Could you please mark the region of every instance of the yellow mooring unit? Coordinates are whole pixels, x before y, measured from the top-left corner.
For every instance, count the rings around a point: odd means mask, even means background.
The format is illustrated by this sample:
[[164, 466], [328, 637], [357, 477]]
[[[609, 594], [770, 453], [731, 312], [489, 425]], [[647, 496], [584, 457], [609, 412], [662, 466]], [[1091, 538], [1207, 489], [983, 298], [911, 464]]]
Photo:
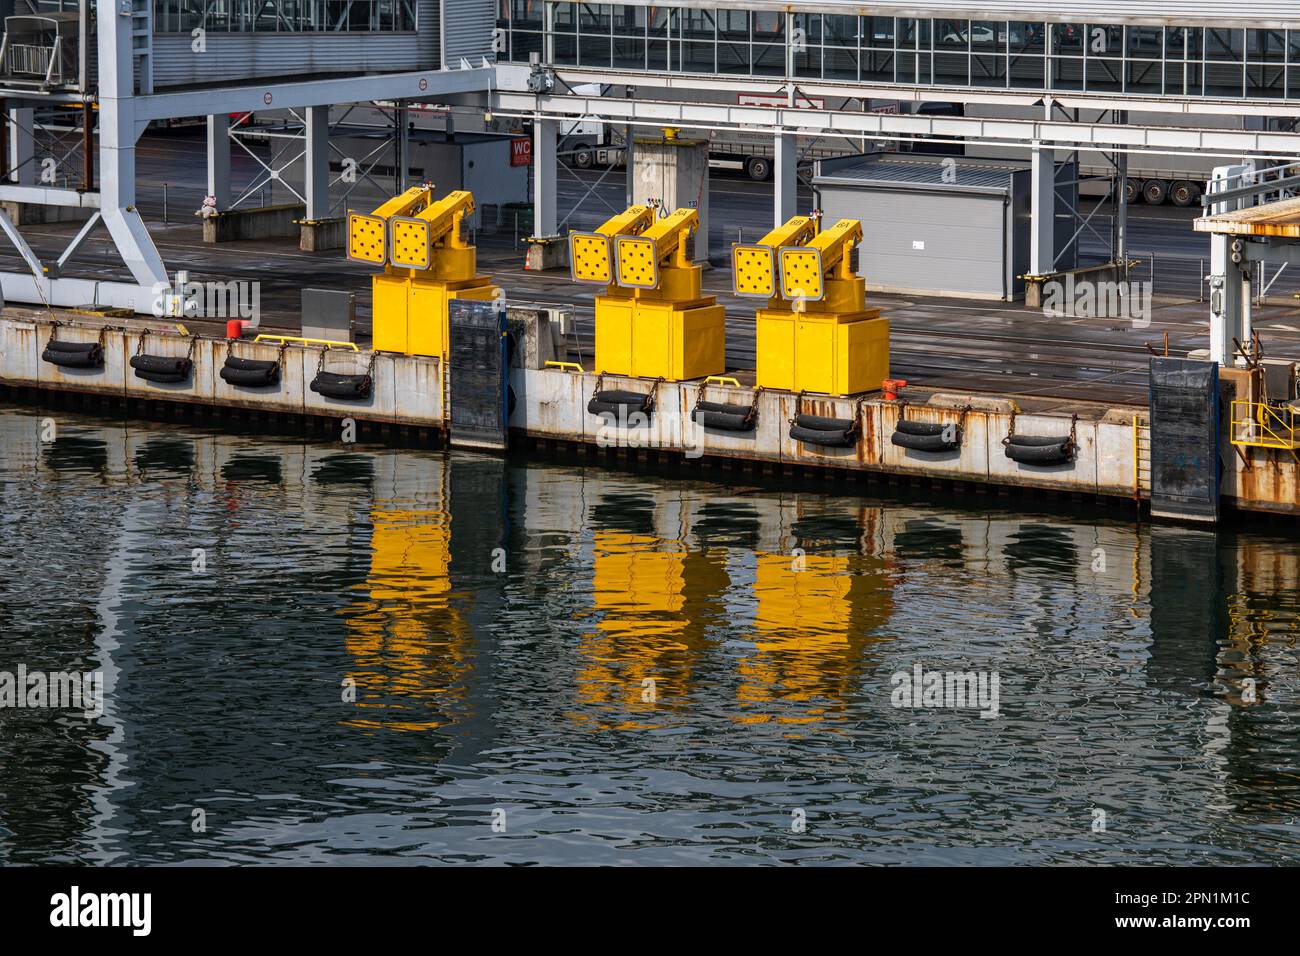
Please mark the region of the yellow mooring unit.
[[348, 258], [385, 267], [383, 272], [372, 277], [372, 346], [373, 350], [446, 358], [449, 338], [449, 301], [454, 298], [492, 300], [498, 291], [489, 276], [476, 274], [476, 250], [462, 236], [463, 220], [476, 209], [472, 193], [455, 190], [435, 202], [431, 185], [416, 186], [383, 204], [371, 214], [348, 213]]
[[880, 317], [880, 310], [865, 307], [865, 281], [853, 271], [853, 254], [863, 235], [860, 221], [843, 219], [822, 231], [811, 217], [796, 216], [763, 237], [758, 244], [733, 246], [733, 290], [736, 295], [768, 299], [767, 306], [756, 311], [756, 385], [762, 388], [812, 392], [843, 396], [878, 389], [889, 374], [889, 323]]
[[654, 207], [633, 206], [590, 233], [575, 232], [570, 235], [571, 269], [574, 281], [606, 285], [606, 293], [595, 296], [595, 352], [596, 372], [679, 381], [720, 374], [725, 370], [725, 311], [712, 296], [701, 295], [701, 268], [690, 261], [687, 239], [698, 227], [698, 215], [695, 209], [679, 209], [662, 219], [656, 219]]

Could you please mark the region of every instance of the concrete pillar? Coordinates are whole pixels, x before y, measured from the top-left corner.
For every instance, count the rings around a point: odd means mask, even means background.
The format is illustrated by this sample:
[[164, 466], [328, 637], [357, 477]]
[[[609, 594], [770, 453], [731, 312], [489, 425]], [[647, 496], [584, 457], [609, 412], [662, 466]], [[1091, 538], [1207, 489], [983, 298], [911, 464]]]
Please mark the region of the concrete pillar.
[[780, 226], [797, 213], [798, 200], [797, 149], [797, 141], [794, 134], [784, 131], [778, 131], [774, 138], [773, 190], [774, 200], [773, 214], [774, 218], [773, 227]]
[[557, 198], [558, 172], [557, 145], [559, 123], [555, 120], [538, 119], [534, 121], [533, 166], [534, 188], [534, 237], [550, 237], [558, 234]]
[[21, 185], [33, 185], [37, 184], [39, 171], [36, 163], [33, 133], [34, 109], [30, 108], [9, 109], [10, 124], [8, 141], [9, 145], [8, 167], [11, 171], [11, 181]]
[[309, 221], [319, 221], [328, 218], [330, 213], [329, 184], [330, 173], [329, 160], [329, 106], [307, 107], [305, 119], [305, 158], [304, 197], [306, 201], [305, 219]]
[[1055, 215], [1056, 193], [1054, 153], [1052, 149], [1035, 145], [1031, 151], [1031, 207], [1029, 272], [1036, 277], [1055, 273]]
[[707, 141], [674, 139], [659, 141], [643, 140], [637, 145], [633, 174], [634, 204], [649, 204], [652, 200], [660, 202], [666, 210], [681, 208], [697, 208], [700, 225], [694, 239], [694, 261], [707, 264], [709, 253], [709, 170]]
[[207, 195], [215, 197], [217, 211], [226, 211], [233, 200], [231, 184], [231, 144], [229, 136], [230, 121], [228, 113], [211, 114], [207, 118]]

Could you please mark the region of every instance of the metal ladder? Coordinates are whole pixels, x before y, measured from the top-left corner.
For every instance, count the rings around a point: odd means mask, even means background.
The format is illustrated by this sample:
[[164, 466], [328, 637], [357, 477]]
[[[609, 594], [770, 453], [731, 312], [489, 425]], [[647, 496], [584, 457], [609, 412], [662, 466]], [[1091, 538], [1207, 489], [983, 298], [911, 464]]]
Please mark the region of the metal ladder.
[[1133, 434], [1133, 495], [1135, 499], [1142, 499], [1144, 491], [1149, 495], [1151, 488], [1151, 438], [1149, 417], [1135, 413], [1132, 424]]

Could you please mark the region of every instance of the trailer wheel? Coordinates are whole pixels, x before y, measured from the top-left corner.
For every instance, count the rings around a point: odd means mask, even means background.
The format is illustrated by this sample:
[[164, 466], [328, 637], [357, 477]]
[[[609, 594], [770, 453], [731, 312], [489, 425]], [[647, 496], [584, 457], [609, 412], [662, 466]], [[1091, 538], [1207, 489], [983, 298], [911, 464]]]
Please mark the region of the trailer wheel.
[[1124, 186], [1126, 204], [1132, 205], [1138, 202], [1141, 197], [1141, 184], [1138, 180], [1130, 178], [1126, 178]]
[[749, 157], [745, 163], [745, 169], [748, 175], [752, 180], [761, 182], [769, 179], [771, 174], [771, 163], [766, 157]]
[[1165, 200], [1168, 194], [1168, 185], [1165, 181], [1157, 179], [1151, 179], [1144, 182], [1142, 189], [1143, 197], [1148, 204], [1153, 205], [1161, 205]]
[[1175, 206], [1182, 207], [1190, 206], [1200, 198], [1201, 190], [1196, 184], [1188, 181], [1175, 181], [1171, 187], [1169, 195], [1171, 201]]
[[579, 146], [575, 151], [573, 155], [573, 162], [576, 167], [580, 169], [589, 169], [593, 164], [593, 151], [585, 146]]

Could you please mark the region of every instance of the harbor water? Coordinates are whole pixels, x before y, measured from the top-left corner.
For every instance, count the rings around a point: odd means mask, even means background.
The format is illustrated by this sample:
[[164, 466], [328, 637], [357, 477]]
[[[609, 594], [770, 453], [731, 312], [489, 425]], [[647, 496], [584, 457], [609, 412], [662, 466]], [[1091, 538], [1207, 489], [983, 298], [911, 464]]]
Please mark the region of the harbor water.
[[[1293, 524], [1207, 531], [979, 498], [887, 497], [868, 481], [769, 485], [740, 472], [656, 476], [579, 461], [550, 462], [87, 417], [65, 411], [0, 406], [0, 863], [949, 864], [1283, 863], [1300, 861], [1299, 533]], [[81, 675], [102, 693], [74, 708], [24, 692], [50, 674]]]

